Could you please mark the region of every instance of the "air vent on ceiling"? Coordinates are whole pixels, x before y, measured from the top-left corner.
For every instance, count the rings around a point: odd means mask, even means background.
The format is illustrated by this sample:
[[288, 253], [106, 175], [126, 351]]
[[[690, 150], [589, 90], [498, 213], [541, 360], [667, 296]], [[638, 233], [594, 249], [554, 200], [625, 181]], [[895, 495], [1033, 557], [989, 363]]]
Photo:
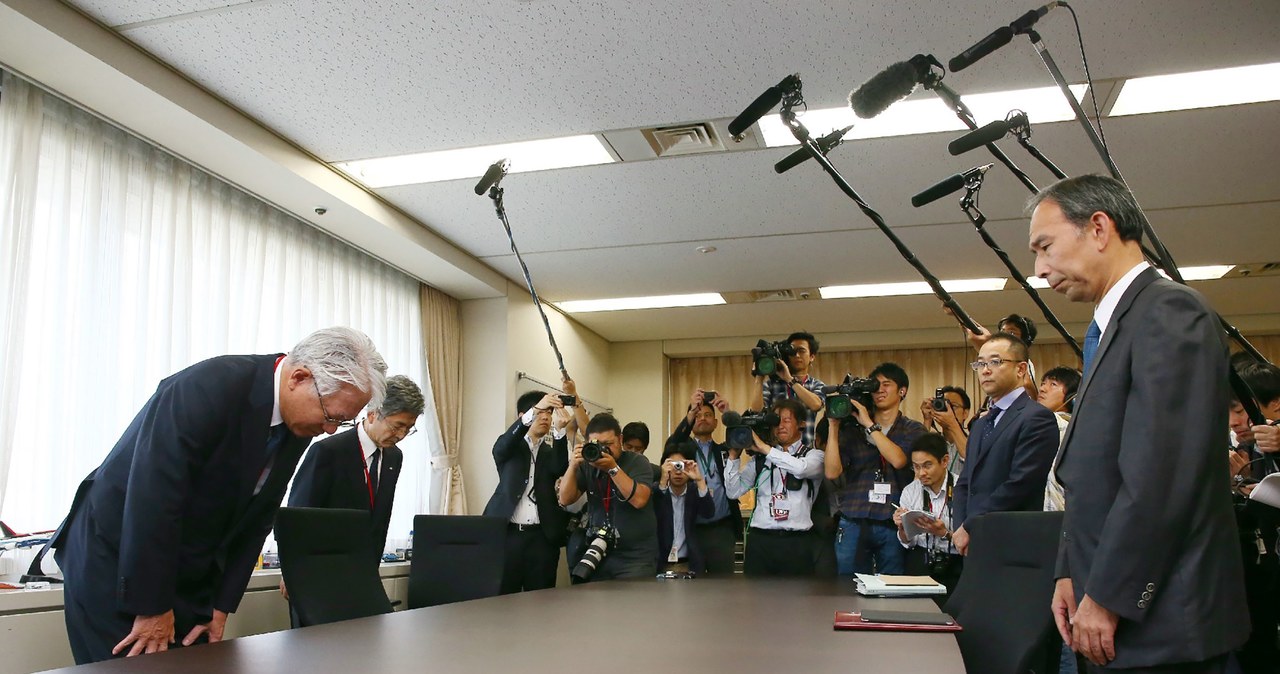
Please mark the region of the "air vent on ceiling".
[[797, 289], [783, 289], [760, 291], [722, 292], [721, 295], [728, 304], [742, 304], [808, 300], [820, 298], [820, 294], [816, 288], [799, 288]]
[[1275, 276], [1280, 275], [1280, 262], [1272, 262], [1268, 263], [1243, 264], [1237, 265], [1223, 276], [1223, 278], [1247, 278], [1267, 276]]
[[646, 129], [641, 129], [641, 132], [657, 157], [725, 151], [725, 147], [714, 127], [708, 122], [696, 123]]

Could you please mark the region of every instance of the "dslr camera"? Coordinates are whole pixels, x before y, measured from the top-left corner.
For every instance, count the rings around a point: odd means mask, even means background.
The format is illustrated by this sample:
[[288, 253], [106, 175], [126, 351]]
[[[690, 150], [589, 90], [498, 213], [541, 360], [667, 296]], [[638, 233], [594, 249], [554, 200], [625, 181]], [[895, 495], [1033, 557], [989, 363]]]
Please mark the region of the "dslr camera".
[[850, 417], [853, 413], [853, 406], [851, 401], [857, 400], [870, 414], [874, 414], [874, 404], [872, 396], [880, 387], [878, 380], [863, 378], [856, 378], [851, 374], [847, 374], [841, 384], [824, 386], [823, 390], [826, 395], [825, 408], [825, 413], [828, 418], [843, 419]]
[[931, 402], [932, 409], [936, 412], [944, 413], [949, 411], [949, 401], [945, 398], [943, 389], [939, 388], [935, 390], [935, 395]]
[[768, 439], [773, 431], [780, 423], [778, 415], [764, 412], [749, 412], [741, 415], [730, 413], [725, 414], [723, 420], [726, 431], [726, 445], [733, 449], [752, 449], [755, 445], [752, 436], [752, 432], [763, 439]]
[[773, 375], [777, 370], [777, 360], [785, 361], [796, 354], [795, 348], [787, 341], [769, 342], [761, 338], [751, 352], [753, 363], [752, 375]]
[[572, 571], [571, 575], [581, 581], [586, 581], [596, 570], [607, 554], [610, 547], [616, 547], [617, 541], [619, 537], [616, 528], [606, 524], [593, 531], [588, 531], [587, 535], [592, 538], [584, 555]]
[[591, 441], [584, 444], [582, 451], [582, 457], [585, 462], [592, 463], [598, 460], [606, 454], [610, 453], [608, 447], [601, 443]]

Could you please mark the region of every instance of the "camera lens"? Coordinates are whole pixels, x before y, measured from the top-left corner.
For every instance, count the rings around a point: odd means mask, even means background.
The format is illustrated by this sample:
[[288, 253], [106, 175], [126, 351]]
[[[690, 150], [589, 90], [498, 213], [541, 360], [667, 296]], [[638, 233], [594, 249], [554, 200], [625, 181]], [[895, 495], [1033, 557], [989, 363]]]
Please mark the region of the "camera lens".
[[852, 415], [853, 408], [851, 400], [848, 396], [839, 395], [828, 397], [826, 401], [826, 415], [828, 418], [839, 419], [847, 418]]

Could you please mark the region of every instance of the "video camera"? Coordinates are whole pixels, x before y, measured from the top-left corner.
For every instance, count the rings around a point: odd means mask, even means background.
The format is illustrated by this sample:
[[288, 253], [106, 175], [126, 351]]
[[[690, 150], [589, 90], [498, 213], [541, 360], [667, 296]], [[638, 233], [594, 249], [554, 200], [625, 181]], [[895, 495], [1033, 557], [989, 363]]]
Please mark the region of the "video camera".
[[853, 406], [851, 401], [856, 400], [872, 415], [874, 411], [873, 395], [881, 387], [876, 379], [862, 378], [856, 378], [851, 374], [846, 374], [845, 378], [841, 384], [833, 386], [829, 385], [823, 387], [823, 391], [826, 395], [825, 414], [827, 418], [842, 419], [850, 417], [853, 413]]
[[777, 360], [785, 361], [796, 354], [795, 347], [786, 341], [770, 342], [760, 338], [756, 347], [751, 350], [753, 362], [752, 375], [773, 375], [777, 370]]
[[764, 412], [740, 414], [733, 412], [726, 412], [723, 416], [723, 421], [726, 431], [726, 445], [733, 449], [749, 449], [755, 446], [752, 436], [753, 430], [757, 436], [767, 441], [771, 434], [773, 429], [779, 425], [780, 420], [777, 414]]

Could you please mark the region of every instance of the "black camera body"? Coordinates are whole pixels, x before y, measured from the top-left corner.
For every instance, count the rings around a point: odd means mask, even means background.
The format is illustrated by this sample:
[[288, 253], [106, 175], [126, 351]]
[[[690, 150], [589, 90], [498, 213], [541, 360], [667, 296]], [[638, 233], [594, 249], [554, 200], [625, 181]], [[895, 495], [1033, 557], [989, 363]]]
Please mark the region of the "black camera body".
[[795, 347], [786, 341], [770, 342], [761, 338], [751, 352], [753, 363], [752, 375], [773, 375], [777, 370], [777, 360], [786, 361], [796, 354]]
[[774, 429], [781, 423], [777, 414], [761, 412], [757, 413], [749, 412], [742, 415], [731, 415], [727, 413], [724, 418], [726, 433], [726, 445], [733, 449], [746, 449], [753, 448], [755, 444], [752, 435], [752, 431], [762, 439], [768, 441]]
[[583, 460], [589, 463], [593, 463], [601, 458], [606, 454], [610, 453], [608, 447], [601, 443], [591, 441], [584, 444], [582, 451], [582, 456]]
[[945, 398], [943, 389], [939, 388], [935, 390], [935, 395], [931, 402], [932, 409], [936, 412], [944, 413], [949, 411], [949, 401]]
[[841, 385], [824, 385], [823, 390], [826, 395], [825, 413], [828, 418], [839, 419], [847, 418], [853, 415], [853, 408], [851, 401], [856, 400], [867, 410], [868, 414], [874, 414], [874, 402], [872, 397], [880, 386], [878, 380], [866, 378], [856, 378], [851, 374], [847, 374]]
[[606, 524], [587, 532], [587, 537], [591, 539], [583, 556], [570, 574], [581, 581], [587, 580], [596, 570], [608, 553], [609, 549], [616, 546], [619, 535], [616, 528]]
[[576, 406], [577, 402], [577, 396], [563, 394], [558, 396], [563, 405], [567, 407]]
[[717, 397], [717, 392], [713, 390], [703, 391], [703, 404], [712, 406]]

